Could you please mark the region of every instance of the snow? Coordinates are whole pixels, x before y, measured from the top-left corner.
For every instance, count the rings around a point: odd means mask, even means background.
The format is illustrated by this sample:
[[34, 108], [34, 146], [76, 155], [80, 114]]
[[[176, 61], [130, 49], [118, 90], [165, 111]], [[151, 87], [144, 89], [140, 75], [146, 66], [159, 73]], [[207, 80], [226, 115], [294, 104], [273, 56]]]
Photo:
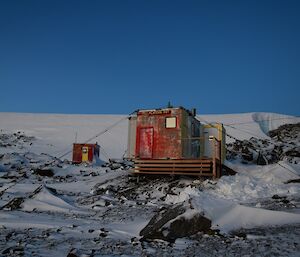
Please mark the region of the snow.
[[211, 194], [208, 192], [202, 192], [194, 188], [188, 187], [183, 191], [182, 191], [178, 197], [173, 196], [166, 199], [167, 203], [174, 204], [189, 200], [194, 208], [194, 209], [189, 212], [182, 215], [187, 218], [192, 217], [195, 213], [199, 212], [204, 214], [204, 216], [212, 220], [214, 230], [218, 228], [221, 232], [225, 233], [242, 228], [249, 228], [265, 226], [289, 224], [294, 223], [300, 223], [300, 214], [289, 213], [287, 212], [266, 210], [252, 207], [243, 206], [231, 200], [222, 199], [215, 195]]
[[[37, 153], [47, 153], [57, 157], [62, 155], [71, 149], [77, 133], [77, 142], [83, 142], [115, 123], [121, 119], [126, 118], [126, 116], [122, 115], [73, 115], [51, 114], [9, 113], [0, 113], [1, 127], [2, 132], [9, 132], [11, 133], [20, 131], [25, 132], [25, 135], [37, 137], [37, 141], [30, 146], [26, 147], [26, 151]], [[127, 131], [128, 125], [126, 119], [123, 121], [102, 137], [95, 139], [98, 143], [107, 153], [110, 158], [118, 158], [122, 156], [126, 150], [127, 138]], [[101, 155], [101, 149], [100, 151], [101, 157], [106, 160], [105, 156]], [[65, 157], [70, 159], [71, 155], [70, 154]]]
[[[226, 212], [222, 211], [220, 217], [217, 218], [213, 217], [213, 227], [218, 228], [223, 232], [227, 232], [241, 228], [249, 228], [266, 226], [279, 225], [298, 223], [300, 222], [300, 214], [296, 214], [277, 211], [265, 210], [257, 208], [252, 208], [240, 205], [235, 205]], [[225, 209], [228, 207], [226, 205]]]
[[[18, 113], [0, 113], [1, 128], [2, 132], [12, 132], [22, 131], [28, 136], [35, 136], [38, 140], [30, 146], [26, 147], [26, 151], [38, 153], [47, 153], [58, 157], [71, 149], [77, 133], [77, 142], [84, 142], [88, 139], [97, 134], [118, 121], [124, 119], [118, 125], [101, 137], [95, 139], [111, 158], [121, 158], [126, 149], [128, 124], [125, 115], [76, 115], [54, 114], [40, 114]], [[236, 129], [229, 127], [225, 127], [228, 133], [240, 139], [249, 139], [252, 133], [260, 138], [268, 138], [266, 132], [283, 124], [300, 122], [300, 118], [291, 116], [271, 113], [246, 113], [244, 114], [208, 115], [198, 115], [199, 121], [216, 122], [220, 122], [226, 124], [235, 124]], [[65, 157], [71, 158], [70, 154]], [[105, 156], [100, 157], [106, 160]], [[263, 125], [264, 129], [260, 129]]]
[[126, 171], [122, 170], [111, 173], [109, 173], [101, 174], [101, 176], [89, 178], [84, 180], [64, 183], [53, 183], [48, 185], [48, 187], [58, 190], [76, 193], [84, 192], [85, 193], [93, 193], [92, 191], [93, 187], [97, 184], [103, 184], [107, 181], [109, 180], [113, 180], [113, 179], [126, 174]]
[[[296, 169], [286, 163], [280, 162], [281, 166], [277, 164], [263, 166], [249, 165], [251, 166], [233, 165], [235, 170], [239, 173], [234, 176], [224, 176], [220, 179], [212, 192], [216, 195], [223, 198], [235, 200], [239, 202], [251, 201], [257, 199], [271, 197], [274, 195], [284, 195], [291, 196], [300, 194], [300, 186], [293, 184], [284, 184], [286, 181], [299, 178], [298, 173], [300, 168]], [[288, 170], [281, 167], [283, 166], [288, 168]]]
[[274, 225], [279, 225], [295, 223], [300, 223], [300, 214], [289, 213], [287, 212], [266, 210], [262, 209], [244, 206], [233, 202], [229, 200], [222, 199], [201, 193], [202, 194], [197, 197], [192, 198], [192, 203], [209, 218], [213, 221], [213, 228], [220, 229], [222, 232], [227, 233], [233, 230], [236, 230], [240, 228], [249, 228]]
[[34, 210], [38, 211], [61, 212], [65, 212], [70, 213], [74, 212], [79, 213], [87, 213], [83, 211], [68, 203], [64, 200], [60, 198], [55, 196], [50, 190], [45, 187], [43, 187], [41, 191], [32, 198], [31, 199], [27, 199], [22, 205], [22, 210], [29, 212], [33, 211]]
[[[226, 132], [230, 135], [232, 135], [240, 140], [249, 139], [254, 136], [261, 139], [269, 139], [267, 132], [278, 127], [284, 124], [292, 124], [300, 122], [300, 118], [292, 116], [273, 113], [245, 113], [243, 114], [237, 114], [215, 115], [198, 115], [199, 120], [203, 122], [204, 124], [208, 122], [211, 123], [217, 122], [222, 123], [225, 125]], [[233, 141], [231, 138], [226, 138], [227, 142]]]
[[[88, 256], [91, 249], [96, 249], [99, 256], [117, 256], [163, 255], [167, 248], [172, 256], [192, 255], [198, 247], [193, 240], [186, 238], [176, 240], [174, 247], [168, 248], [161, 242], [150, 243], [144, 247], [139, 240], [139, 232], [149, 221], [156, 211], [164, 206], [187, 202], [192, 204], [195, 209], [182, 215], [186, 218], [192, 217], [196, 212], [200, 212], [212, 221], [213, 229], [218, 229], [225, 236], [239, 229], [253, 229], [262, 228], [267, 231], [273, 227], [290, 228], [289, 225], [297, 227], [291, 234], [286, 232], [280, 238], [286, 242], [290, 250], [289, 254], [296, 256], [297, 250], [290, 247], [296, 241], [298, 228], [300, 223], [300, 213], [299, 209], [300, 189], [299, 183], [285, 183], [291, 180], [299, 179], [300, 171], [299, 163], [291, 163], [285, 160], [270, 165], [262, 166], [251, 164], [245, 165], [238, 161], [225, 163], [239, 173], [233, 176], [224, 176], [217, 181], [181, 178], [179, 184], [172, 188], [172, 182], [156, 180], [151, 183], [141, 181], [139, 185], [128, 180], [128, 171], [121, 168], [114, 170], [94, 164], [90, 166], [76, 165], [54, 159], [71, 150], [77, 132], [77, 142], [83, 142], [120, 120], [120, 124], [97, 138], [92, 143], [98, 142], [100, 146], [100, 159], [105, 161], [109, 158], [121, 159], [126, 149], [127, 139], [127, 123], [125, 115], [78, 115], [42, 114], [0, 113], [0, 134], [9, 135], [3, 137], [0, 146], [0, 208], [10, 203], [15, 198], [22, 198], [20, 205], [0, 210], [0, 247], [6, 249], [6, 238], [11, 232], [15, 233], [15, 239], [9, 241], [9, 245], [18, 242], [18, 234], [25, 239], [24, 247], [38, 252], [40, 256], [66, 256], [71, 247], [80, 248]], [[243, 114], [211, 115], [198, 115], [201, 122], [220, 122], [225, 124], [226, 131], [231, 135], [241, 140], [255, 137], [269, 140], [268, 132], [283, 124], [300, 122], [299, 118], [285, 115], [270, 113], [247, 113]], [[54, 173], [53, 177], [44, 177], [34, 174], [34, 170], [40, 167], [50, 168]], [[268, 239], [275, 243], [278, 238], [272, 240], [271, 236], [261, 237], [254, 234], [247, 235], [248, 240], [256, 241]], [[206, 235], [200, 240], [209, 240], [213, 246], [221, 240]], [[228, 255], [226, 246], [221, 254], [212, 252], [212, 256]], [[243, 242], [237, 241], [238, 245], [243, 249]], [[71, 153], [63, 157], [71, 160]], [[203, 246], [199, 253], [207, 253]], [[46, 243], [49, 239], [54, 247]], [[280, 199], [286, 200], [284, 205]]]
[[60, 219], [56, 218], [55, 220], [51, 220], [51, 218], [47, 215], [34, 215], [30, 213], [22, 212], [14, 212], [9, 214], [2, 212], [0, 214], [0, 225], [7, 227], [19, 229], [32, 228], [38, 228], [42, 229], [49, 228], [58, 228], [62, 226], [67, 226], [73, 224], [69, 221], [71, 220], [67, 221], [64, 219]]

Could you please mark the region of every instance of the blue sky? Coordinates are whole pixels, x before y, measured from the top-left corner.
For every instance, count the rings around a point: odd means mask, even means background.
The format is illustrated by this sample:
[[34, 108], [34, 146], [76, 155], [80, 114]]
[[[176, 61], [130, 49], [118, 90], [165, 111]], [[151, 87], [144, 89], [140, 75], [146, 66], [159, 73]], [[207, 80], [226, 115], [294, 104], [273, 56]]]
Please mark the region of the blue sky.
[[207, 114], [212, 113], [273, 112], [296, 115], [300, 115], [300, 1], [262, 1], [170, 1], [133, 1], [119, 0], [103, 1], [9, 0], [0, 2], [0, 85], [1, 93], [0, 112], [38, 112], [61, 113], [126, 114], [136, 109], [165, 107], [170, 100], [173, 105], [180, 105], [188, 108], [197, 107], [198, 113]]

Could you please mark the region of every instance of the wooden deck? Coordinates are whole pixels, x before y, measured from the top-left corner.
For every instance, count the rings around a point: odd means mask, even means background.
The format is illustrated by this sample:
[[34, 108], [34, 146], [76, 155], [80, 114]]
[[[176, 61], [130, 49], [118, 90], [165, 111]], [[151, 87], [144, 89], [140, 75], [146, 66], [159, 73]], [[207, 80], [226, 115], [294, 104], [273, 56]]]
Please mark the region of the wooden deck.
[[183, 175], [192, 176], [207, 177], [218, 178], [221, 176], [221, 172], [222, 166], [219, 159], [214, 158], [210, 159], [182, 159], [178, 160], [166, 159], [134, 159], [134, 168], [132, 172], [135, 175], [141, 175], [145, 174], [154, 175]]

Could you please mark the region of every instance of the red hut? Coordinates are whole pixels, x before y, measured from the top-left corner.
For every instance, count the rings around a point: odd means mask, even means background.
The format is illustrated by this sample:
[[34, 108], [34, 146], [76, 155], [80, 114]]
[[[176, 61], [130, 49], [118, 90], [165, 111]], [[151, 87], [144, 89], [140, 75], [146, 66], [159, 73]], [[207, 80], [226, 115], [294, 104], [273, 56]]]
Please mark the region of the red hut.
[[[195, 116], [195, 110], [190, 111], [182, 107], [176, 108], [169, 108], [150, 110], [142, 110], [138, 111], [137, 115], [130, 118], [129, 125], [128, 146], [127, 157], [134, 160], [135, 164], [134, 173], [139, 174], [170, 174], [208, 176], [219, 177], [221, 166], [221, 145], [220, 140], [213, 136], [206, 145], [204, 144], [203, 127]], [[207, 155], [204, 146], [207, 148], [211, 146], [210, 156]]]
[[173, 159], [196, 158], [200, 158], [200, 144], [199, 140], [200, 134], [200, 123], [191, 112], [181, 107], [177, 108], [172, 108], [156, 110], [144, 110], [137, 113], [136, 135], [135, 158], [146, 159]]
[[99, 157], [100, 147], [97, 143], [95, 144], [80, 144], [74, 143], [73, 146], [73, 157], [72, 162], [78, 164], [84, 162], [92, 162], [95, 157]]

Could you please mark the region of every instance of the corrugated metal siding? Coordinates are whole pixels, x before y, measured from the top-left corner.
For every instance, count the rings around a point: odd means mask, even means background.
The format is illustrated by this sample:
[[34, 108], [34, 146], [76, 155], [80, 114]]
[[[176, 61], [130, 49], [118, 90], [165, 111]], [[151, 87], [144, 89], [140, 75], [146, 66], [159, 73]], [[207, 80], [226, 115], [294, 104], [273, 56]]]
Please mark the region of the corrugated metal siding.
[[126, 157], [132, 159], [130, 158], [135, 158], [136, 140], [137, 121], [137, 117], [135, 116], [131, 116], [128, 123], [128, 138], [127, 153]]
[[184, 122], [182, 122], [182, 143], [183, 155], [182, 153], [183, 158], [194, 158], [196, 159], [201, 157], [200, 152], [201, 143], [200, 132], [200, 122], [194, 118], [195, 117], [190, 115], [186, 112], [183, 112]]
[[203, 146], [204, 150], [203, 155], [205, 157], [209, 157], [209, 158], [213, 157], [214, 150], [213, 147], [213, 141], [209, 141], [209, 136], [214, 136], [217, 140], [221, 141], [221, 159], [222, 163], [224, 162], [226, 155], [226, 131], [224, 127], [221, 123], [215, 123], [211, 125], [203, 125], [204, 142]]
[[73, 157], [72, 159], [73, 163], [81, 163], [82, 161], [82, 145], [80, 144], [73, 144]]
[[[132, 155], [131, 148], [133, 144], [132, 138], [136, 138], [135, 158], [142, 158], [165, 159], [201, 158], [200, 151], [200, 122], [193, 116], [183, 108], [173, 108], [171, 109], [141, 111], [137, 114], [136, 127], [136, 134], [134, 137], [134, 133], [129, 131], [128, 150], [128, 156]], [[176, 120], [176, 128], [166, 128], [166, 118], [170, 118], [175, 116]], [[146, 130], [151, 129], [153, 129], [153, 133], [148, 133], [146, 139], [145, 136]], [[129, 120], [129, 127], [132, 126]], [[150, 141], [150, 137], [152, 137]]]
[[[180, 127], [181, 121], [181, 109], [168, 109], [167, 111], [149, 112], [139, 112], [137, 116], [137, 139], [141, 138], [140, 137], [140, 130], [146, 127], [153, 128], [153, 141], [152, 158], [155, 159], [168, 159], [166, 158], [175, 159], [180, 159], [182, 155], [181, 144], [181, 131]], [[166, 128], [166, 117], [176, 117], [176, 128]], [[140, 159], [140, 148], [143, 146], [138, 146], [140, 147], [136, 147], [136, 157]]]

